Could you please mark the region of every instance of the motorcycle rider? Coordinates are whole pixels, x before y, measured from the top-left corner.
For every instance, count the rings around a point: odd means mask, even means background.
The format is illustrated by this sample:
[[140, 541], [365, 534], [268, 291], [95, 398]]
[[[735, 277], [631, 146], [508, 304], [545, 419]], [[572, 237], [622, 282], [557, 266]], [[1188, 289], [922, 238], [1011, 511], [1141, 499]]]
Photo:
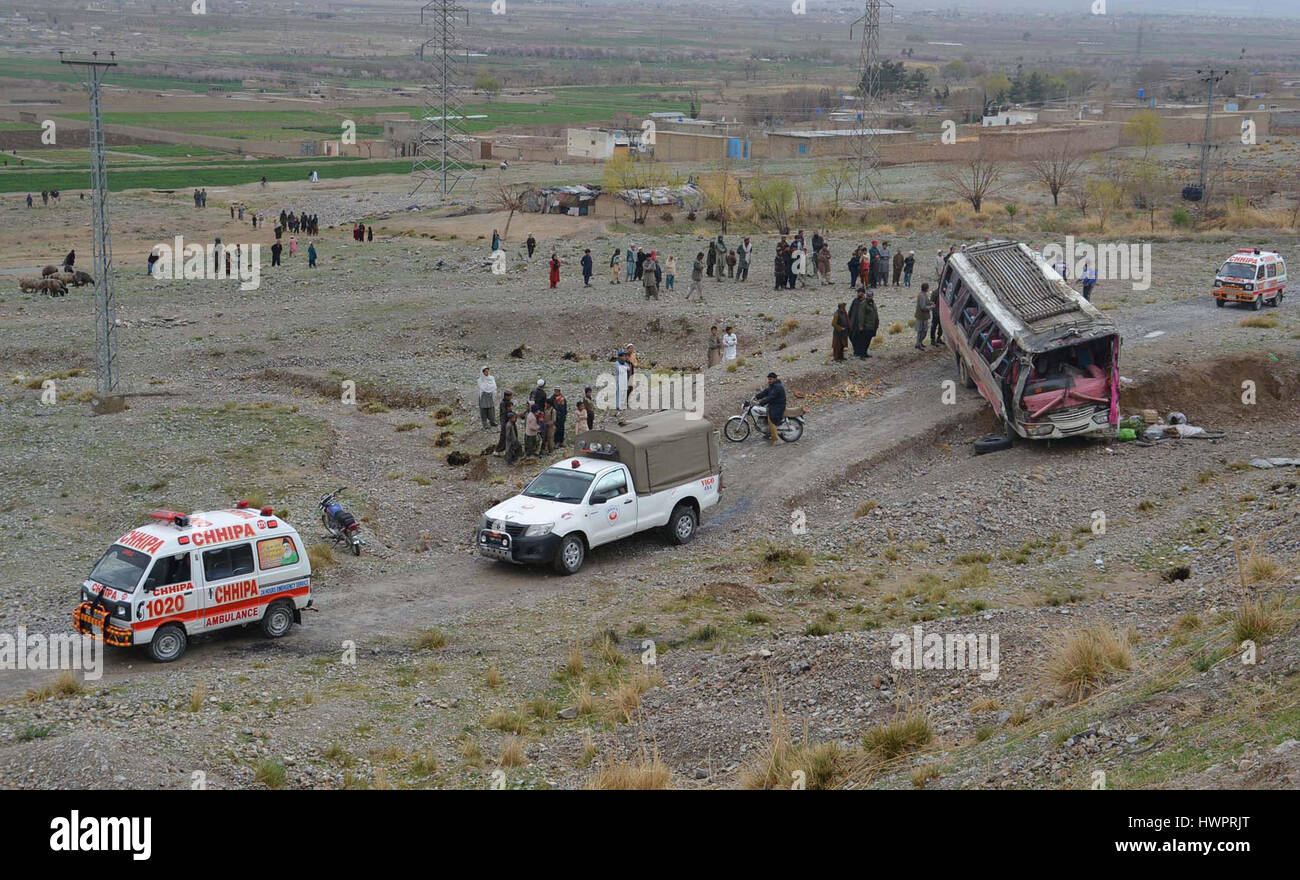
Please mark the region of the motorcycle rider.
[[776, 445], [779, 441], [778, 426], [785, 421], [786, 399], [786, 393], [782, 383], [775, 372], [770, 372], [767, 376], [767, 386], [758, 393], [755, 398], [756, 402], [767, 407], [766, 414], [769, 430], [769, 442]]

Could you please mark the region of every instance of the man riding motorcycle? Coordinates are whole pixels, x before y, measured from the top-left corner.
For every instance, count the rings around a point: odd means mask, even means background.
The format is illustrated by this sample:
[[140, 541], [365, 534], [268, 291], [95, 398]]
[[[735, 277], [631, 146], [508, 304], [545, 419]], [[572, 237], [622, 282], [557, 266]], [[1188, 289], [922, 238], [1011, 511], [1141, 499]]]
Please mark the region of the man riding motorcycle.
[[776, 445], [779, 441], [778, 426], [785, 421], [786, 401], [786, 393], [783, 385], [776, 373], [770, 372], [767, 377], [767, 386], [754, 397], [757, 403], [766, 407], [766, 415], [769, 431], [769, 442]]

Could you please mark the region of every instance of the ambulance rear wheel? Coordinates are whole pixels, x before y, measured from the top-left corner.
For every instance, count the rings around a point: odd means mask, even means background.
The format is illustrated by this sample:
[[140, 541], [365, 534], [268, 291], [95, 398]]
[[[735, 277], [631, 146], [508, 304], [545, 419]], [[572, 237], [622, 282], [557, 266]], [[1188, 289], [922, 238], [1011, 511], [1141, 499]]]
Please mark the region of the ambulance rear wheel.
[[277, 602], [268, 607], [261, 621], [261, 629], [268, 638], [278, 638], [287, 634], [293, 625], [293, 614], [292, 607], [286, 602]]
[[178, 624], [167, 624], [157, 629], [147, 649], [148, 656], [155, 662], [163, 663], [175, 661], [183, 655], [187, 647], [187, 636], [183, 627]]

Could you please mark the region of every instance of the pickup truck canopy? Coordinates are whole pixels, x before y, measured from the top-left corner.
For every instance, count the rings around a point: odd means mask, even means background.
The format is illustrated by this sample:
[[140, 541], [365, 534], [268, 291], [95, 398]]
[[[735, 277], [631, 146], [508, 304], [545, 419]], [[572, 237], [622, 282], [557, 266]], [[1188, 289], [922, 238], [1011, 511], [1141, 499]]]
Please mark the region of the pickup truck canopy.
[[582, 435], [580, 451], [584, 455], [621, 462], [631, 471], [635, 491], [642, 495], [656, 492], [719, 473], [719, 433], [707, 419], [687, 419], [687, 412], [666, 410], [649, 414], [603, 429], [593, 430]]

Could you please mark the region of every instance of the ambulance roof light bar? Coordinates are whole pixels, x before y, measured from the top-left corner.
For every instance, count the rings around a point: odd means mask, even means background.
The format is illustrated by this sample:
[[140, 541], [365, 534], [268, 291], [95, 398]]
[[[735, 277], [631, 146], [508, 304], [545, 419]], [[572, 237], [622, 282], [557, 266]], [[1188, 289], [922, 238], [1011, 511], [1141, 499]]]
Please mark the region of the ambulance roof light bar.
[[189, 526], [189, 517], [176, 511], [162, 510], [156, 510], [149, 513], [150, 518], [162, 522], [168, 522], [173, 524], [179, 528], [185, 528]]

